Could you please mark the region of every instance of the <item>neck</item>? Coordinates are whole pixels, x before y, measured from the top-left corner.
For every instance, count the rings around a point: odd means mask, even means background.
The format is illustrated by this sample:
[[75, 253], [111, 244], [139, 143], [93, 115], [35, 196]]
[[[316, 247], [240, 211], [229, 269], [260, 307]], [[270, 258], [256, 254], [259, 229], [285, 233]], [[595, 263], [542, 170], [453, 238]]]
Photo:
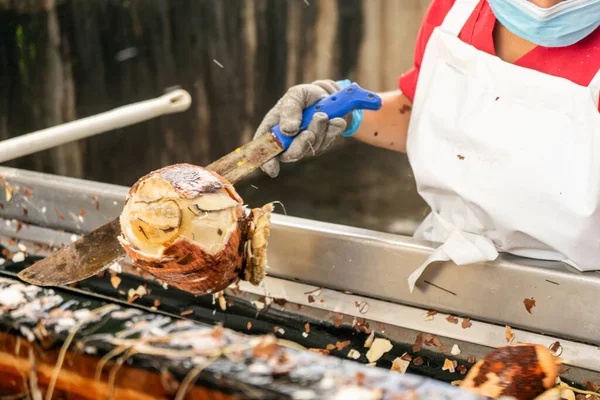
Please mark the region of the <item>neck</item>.
[[528, 41], [512, 33], [497, 20], [493, 32], [494, 43], [496, 55], [505, 62], [512, 63], [516, 62], [520, 58], [536, 47], [534, 43]]

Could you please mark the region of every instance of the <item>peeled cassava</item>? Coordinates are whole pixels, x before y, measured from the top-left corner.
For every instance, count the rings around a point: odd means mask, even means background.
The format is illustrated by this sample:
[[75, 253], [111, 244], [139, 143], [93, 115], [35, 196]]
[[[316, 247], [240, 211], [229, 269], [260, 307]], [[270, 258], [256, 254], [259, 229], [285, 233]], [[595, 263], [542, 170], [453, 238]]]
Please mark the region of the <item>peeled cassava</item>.
[[143, 177], [130, 189], [120, 220], [122, 234], [119, 238], [120, 243], [135, 265], [172, 286], [199, 295], [221, 291], [241, 278], [257, 285], [265, 275], [267, 239], [269, 232], [272, 205], [250, 210], [243, 206], [241, 198], [229, 182], [217, 174], [198, 166], [187, 164], [177, 164], [154, 171]]
[[533, 344], [515, 344], [493, 350], [483, 359], [478, 362], [472, 367], [460, 386], [481, 395], [496, 399], [502, 397], [513, 397], [518, 400], [532, 400], [553, 387], [558, 376], [561, 360], [553, 355], [551, 351], [544, 346]]

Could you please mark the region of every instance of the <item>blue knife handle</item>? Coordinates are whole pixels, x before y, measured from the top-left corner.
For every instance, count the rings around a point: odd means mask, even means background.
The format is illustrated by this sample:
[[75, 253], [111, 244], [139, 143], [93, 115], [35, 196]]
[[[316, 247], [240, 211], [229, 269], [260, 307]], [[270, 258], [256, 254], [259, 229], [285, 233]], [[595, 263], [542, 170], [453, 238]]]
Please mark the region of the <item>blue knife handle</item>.
[[[307, 129], [315, 114], [319, 112], [323, 112], [331, 119], [345, 116], [356, 109], [377, 110], [381, 108], [382, 104], [381, 98], [374, 93], [363, 89], [358, 84], [354, 83], [327, 97], [320, 100], [308, 108], [303, 111], [303, 118], [300, 126], [299, 133]], [[294, 138], [293, 136], [287, 136], [282, 133], [279, 124], [271, 130], [280, 143], [283, 147], [284, 151], [288, 149]]]

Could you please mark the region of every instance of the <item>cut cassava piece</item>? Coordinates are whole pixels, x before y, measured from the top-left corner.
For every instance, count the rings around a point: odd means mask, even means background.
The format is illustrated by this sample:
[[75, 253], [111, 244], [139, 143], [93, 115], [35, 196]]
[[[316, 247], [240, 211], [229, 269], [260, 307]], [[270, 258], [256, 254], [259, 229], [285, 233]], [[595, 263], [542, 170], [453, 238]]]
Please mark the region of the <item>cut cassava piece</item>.
[[460, 386], [481, 395], [495, 399], [503, 397], [512, 397], [518, 400], [532, 400], [553, 387], [558, 376], [561, 359], [554, 356], [550, 350], [543, 346], [535, 344], [524, 344], [520, 343], [499, 348], [492, 351], [483, 359], [479, 361], [472, 367]]
[[[32, 265], [19, 273], [19, 277], [28, 283], [40, 286], [59, 286], [81, 281], [89, 278], [103, 271], [112, 263], [127, 255], [118, 239], [121, 234], [120, 218], [115, 218], [71, 244]], [[279, 154], [283, 149], [282, 145], [274, 135], [265, 135], [248, 143], [209, 165], [205, 169], [217, 174], [231, 186], [238, 182], [264, 163]], [[165, 212], [173, 210], [172, 205], [165, 205]], [[255, 229], [260, 225], [258, 220], [253, 222]], [[261, 236], [254, 236], [256, 241]], [[259, 252], [264, 256], [264, 250]], [[263, 218], [261, 224], [266, 223]], [[160, 223], [169, 223], [168, 220]], [[270, 210], [269, 205], [265, 211]], [[255, 257], [254, 261], [260, 259]]]
[[143, 177], [130, 189], [120, 218], [121, 232], [119, 241], [135, 265], [167, 283], [180, 289], [199, 295], [221, 291], [241, 278], [255, 284], [259, 284], [265, 274], [267, 238], [269, 234], [271, 203], [259, 209], [248, 210], [243, 205], [242, 200], [233, 187], [226, 179], [204, 168], [188, 164], [177, 164], [154, 171]]

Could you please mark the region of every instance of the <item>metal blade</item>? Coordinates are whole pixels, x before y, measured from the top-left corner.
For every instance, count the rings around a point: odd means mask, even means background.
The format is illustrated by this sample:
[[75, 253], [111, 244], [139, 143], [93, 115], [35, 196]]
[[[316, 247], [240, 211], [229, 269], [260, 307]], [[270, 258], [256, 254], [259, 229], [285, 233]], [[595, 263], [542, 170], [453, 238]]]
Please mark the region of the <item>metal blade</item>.
[[59, 286], [86, 279], [104, 270], [113, 262], [126, 255], [117, 239], [120, 233], [119, 219], [117, 218], [92, 232], [66, 247], [50, 255], [17, 274], [20, 278], [29, 283], [40, 286]]

